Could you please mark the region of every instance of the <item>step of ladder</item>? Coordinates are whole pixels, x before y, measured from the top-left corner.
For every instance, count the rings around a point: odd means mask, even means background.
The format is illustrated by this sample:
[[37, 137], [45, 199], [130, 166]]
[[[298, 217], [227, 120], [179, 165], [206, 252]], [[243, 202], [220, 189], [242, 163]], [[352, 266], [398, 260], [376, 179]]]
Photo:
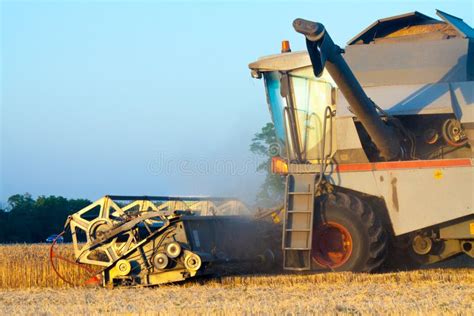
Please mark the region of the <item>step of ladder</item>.
[[308, 192], [288, 192], [289, 195], [309, 195], [312, 193]]
[[288, 210], [287, 213], [291, 213], [289, 214], [294, 213], [312, 213], [312, 211], [302, 210]]
[[285, 202], [286, 210], [284, 219], [283, 240], [283, 265], [285, 270], [311, 270], [311, 258], [313, 223], [314, 202], [315, 190], [315, 175], [309, 174], [292, 174], [287, 177]]

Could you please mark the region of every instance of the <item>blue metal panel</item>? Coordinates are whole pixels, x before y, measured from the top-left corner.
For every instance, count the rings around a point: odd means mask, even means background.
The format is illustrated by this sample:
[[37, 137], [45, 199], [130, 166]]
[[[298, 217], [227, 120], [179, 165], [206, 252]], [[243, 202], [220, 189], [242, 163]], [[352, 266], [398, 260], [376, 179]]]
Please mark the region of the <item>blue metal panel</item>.
[[267, 94], [269, 109], [271, 113], [273, 124], [274, 124], [277, 137], [282, 144], [286, 145], [285, 125], [284, 114], [284, 108], [286, 104], [285, 100], [281, 97], [280, 92], [280, 77], [278, 72], [265, 72], [264, 77]]
[[455, 29], [466, 37], [470, 38], [474, 38], [474, 30], [461, 19], [459, 18], [439, 10], [438, 9], [435, 13], [445, 21], [453, 26]]

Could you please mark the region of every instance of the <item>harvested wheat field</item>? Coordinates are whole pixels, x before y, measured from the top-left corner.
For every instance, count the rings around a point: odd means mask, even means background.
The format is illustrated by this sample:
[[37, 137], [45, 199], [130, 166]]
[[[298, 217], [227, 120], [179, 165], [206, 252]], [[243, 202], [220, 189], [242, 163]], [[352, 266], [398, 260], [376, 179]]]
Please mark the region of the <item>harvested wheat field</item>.
[[[116, 314], [128, 313], [149, 314], [239, 314], [244, 313], [267, 314], [409, 314], [474, 314], [474, 270], [470, 268], [444, 269], [428, 269], [406, 272], [379, 274], [330, 273], [322, 274], [293, 275], [239, 276], [151, 288], [118, 289], [110, 290], [100, 288], [70, 287], [54, 277], [47, 261], [47, 246], [40, 245], [0, 246], [0, 311], [4, 314], [97, 314], [101, 313]], [[73, 268], [71, 277], [80, 280], [83, 276], [81, 271]]]

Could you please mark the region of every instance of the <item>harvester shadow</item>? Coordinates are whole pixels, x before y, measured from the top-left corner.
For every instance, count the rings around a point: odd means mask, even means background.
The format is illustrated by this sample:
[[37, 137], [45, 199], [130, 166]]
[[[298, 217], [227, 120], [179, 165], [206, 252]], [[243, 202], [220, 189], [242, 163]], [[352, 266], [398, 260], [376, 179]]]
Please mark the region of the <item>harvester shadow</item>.
[[[183, 282], [187, 285], [206, 285], [212, 283], [222, 284], [224, 280], [228, 278], [249, 277], [266, 277], [271, 278], [273, 277], [297, 275], [303, 276], [316, 275], [330, 273], [351, 273], [360, 274], [356, 272], [334, 272], [329, 269], [325, 269], [306, 271], [285, 271], [282, 269], [275, 269], [271, 271], [261, 272], [235, 273], [225, 273], [218, 275], [212, 275], [202, 276], [195, 279]], [[432, 270], [435, 271], [441, 269], [457, 270], [466, 269], [474, 269], [474, 263], [471, 258], [466, 255], [462, 254], [460, 255], [445, 261], [413, 268], [398, 269], [390, 268], [385, 268], [372, 273], [370, 274], [377, 275], [399, 273], [415, 271], [428, 271]], [[359, 273], [363, 275], [367, 273]]]

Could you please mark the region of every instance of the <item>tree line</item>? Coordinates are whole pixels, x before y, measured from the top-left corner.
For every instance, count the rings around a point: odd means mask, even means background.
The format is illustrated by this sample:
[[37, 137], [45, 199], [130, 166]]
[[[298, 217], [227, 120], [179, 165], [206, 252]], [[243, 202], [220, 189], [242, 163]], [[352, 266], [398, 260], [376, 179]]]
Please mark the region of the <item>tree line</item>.
[[12, 195], [8, 200], [6, 207], [0, 208], [0, 243], [33, 243], [44, 242], [47, 237], [51, 235], [60, 233], [68, 216], [78, 211], [91, 203], [91, 201], [84, 199], [69, 199], [59, 196], [40, 196], [34, 199], [29, 193]]

